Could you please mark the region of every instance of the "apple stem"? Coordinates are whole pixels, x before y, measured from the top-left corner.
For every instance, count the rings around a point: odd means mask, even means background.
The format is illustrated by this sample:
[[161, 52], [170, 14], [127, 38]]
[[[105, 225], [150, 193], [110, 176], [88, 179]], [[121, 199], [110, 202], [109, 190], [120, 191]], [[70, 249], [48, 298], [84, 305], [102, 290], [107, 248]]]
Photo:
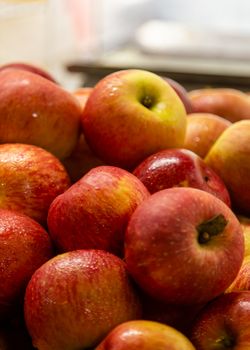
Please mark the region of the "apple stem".
[[146, 95], [142, 100], [141, 102], [145, 107], [150, 109], [151, 108], [153, 104], [153, 100], [152, 97], [151, 97], [148, 95]]
[[197, 227], [198, 235], [198, 240], [200, 244], [202, 244], [206, 243], [211, 240], [212, 237], [222, 233], [228, 222], [222, 214], [220, 214], [202, 223]]

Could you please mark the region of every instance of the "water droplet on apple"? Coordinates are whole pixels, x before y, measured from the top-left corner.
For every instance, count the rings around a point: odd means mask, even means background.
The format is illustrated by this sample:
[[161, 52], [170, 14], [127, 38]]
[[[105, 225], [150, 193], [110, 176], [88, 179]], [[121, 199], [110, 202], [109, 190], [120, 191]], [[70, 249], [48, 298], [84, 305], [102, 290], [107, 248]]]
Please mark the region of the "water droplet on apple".
[[35, 118], [39, 117], [38, 116], [38, 114], [34, 112], [33, 114], [32, 112], [32, 117]]

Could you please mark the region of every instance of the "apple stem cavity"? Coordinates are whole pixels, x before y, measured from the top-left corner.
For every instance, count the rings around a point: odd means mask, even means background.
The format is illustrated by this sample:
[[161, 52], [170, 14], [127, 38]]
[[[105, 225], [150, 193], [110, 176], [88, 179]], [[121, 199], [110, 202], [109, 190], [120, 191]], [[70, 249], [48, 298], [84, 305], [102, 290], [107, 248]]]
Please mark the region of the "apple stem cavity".
[[222, 349], [226, 348], [224, 349], [234, 349], [235, 345], [235, 341], [234, 341], [233, 337], [227, 336], [224, 336], [220, 337], [220, 338], [216, 340], [216, 344], [218, 344]]
[[154, 98], [153, 100], [152, 96], [147, 95], [143, 97], [141, 101], [142, 105], [149, 109], [153, 106], [154, 102]]
[[220, 214], [202, 223], [197, 227], [198, 235], [198, 241], [200, 244], [204, 244], [210, 241], [212, 237], [216, 236], [222, 233], [228, 222], [222, 214]]

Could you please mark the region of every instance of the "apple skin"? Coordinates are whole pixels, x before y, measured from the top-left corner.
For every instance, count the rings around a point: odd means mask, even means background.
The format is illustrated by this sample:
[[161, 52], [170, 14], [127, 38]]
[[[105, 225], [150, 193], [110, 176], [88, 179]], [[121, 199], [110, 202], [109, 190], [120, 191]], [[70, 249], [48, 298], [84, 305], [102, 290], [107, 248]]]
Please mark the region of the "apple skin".
[[113, 73], [100, 80], [94, 88], [88, 99], [82, 115], [82, 124], [86, 140], [93, 152], [107, 164], [116, 166], [127, 169], [132, 169], [139, 163], [148, 156], [162, 149], [173, 147], [180, 147], [183, 145], [186, 128], [186, 112], [183, 104], [173, 88], [161, 77], [153, 73], [144, 70], [128, 69]]
[[249, 290], [244, 292], [237, 292], [225, 294], [220, 296], [207, 305], [201, 312], [197, 319], [194, 323], [190, 338], [197, 350], [224, 350], [228, 349], [241, 350], [246, 350], [250, 348], [250, 294]]
[[53, 78], [51, 74], [50, 74], [42, 68], [37, 66], [33, 64], [22, 62], [10, 62], [12, 63], [5, 64], [0, 66], [0, 72], [6, 69], [15, 69], [28, 71], [35, 74], [39, 75], [48, 80], [54, 83], [57, 83], [55, 79]]
[[125, 259], [128, 270], [140, 287], [148, 294], [167, 303], [187, 305], [205, 303], [222, 293], [232, 283], [240, 268], [244, 253], [244, 240], [241, 226], [237, 218], [228, 206], [214, 196], [206, 192], [188, 187], [190, 188], [170, 188], [155, 193], [139, 205], [131, 216], [125, 235]]
[[250, 218], [244, 217], [246, 216], [238, 215], [238, 219], [240, 222], [242, 226], [244, 237], [245, 246], [245, 250], [244, 257], [249, 256], [250, 254]]
[[183, 334], [172, 327], [156, 322], [145, 320], [134, 320], [132, 321], [124, 322], [113, 329], [96, 348], [96, 350], [156, 350], [164, 350], [168, 349], [175, 350], [195, 350], [195, 349], [189, 340]]
[[184, 148], [188, 149], [194, 152], [202, 158], [206, 156], [209, 150], [224, 130], [232, 124], [231, 122], [226, 119], [213, 114], [205, 113], [194, 113], [188, 115], [187, 122], [187, 127], [185, 140], [184, 144]]
[[175, 80], [167, 77], [163, 77], [170, 85], [175, 91], [180, 98], [183, 103], [186, 110], [186, 113], [189, 114], [193, 112], [193, 110], [191, 102], [189, 98], [187, 90], [184, 87], [184, 86]]
[[59, 86], [40, 76], [27, 71], [15, 69], [6, 69], [0, 72], [0, 119], [1, 123], [0, 134], [0, 143], [23, 143], [36, 145], [45, 149], [61, 159], [70, 155], [75, 147], [79, 137], [80, 129], [80, 118], [82, 110], [79, 102], [73, 95]]
[[55, 198], [70, 187], [70, 179], [65, 169], [59, 160], [55, 156], [43, 149], [37, 146], [15, 143], [17, 144], [4, 144], [0, 145], [0, 165], [1, 191], [0, 208], [17, 211], [27, 215], [34, 219], [43, 225], [46, 225], [48, 212], [50, 205]]
[[204, 113], [210, 113], [215, 114], [229, 120], [229, 121], [234, 122], [244, 119], [250, 119], [250, 99], [248, 95], [241, 91], [236, 89], [224, 88], [205, 88], [190, 91], [188, 95], [191, 101], [193, 112]]
[[32, 338], [33, 345], [39, 349], [46, 350], [83, 349], [94, 346], [100, 342], [110, 330], [120, 323], [141, 317], [141, 306], [126, 270], [124, 262], [113, 254], [100, 250], [77, 250], [56, 256], [38, 269], [33, 275], [26, 289], [24, 311], [27, 329]]
[[128, 221], [136, 207], [144, 200], [149, 197], [149, 193], [143, 184], [134, 175], [123, 169], [117, 167], [107, 166], [100, 166], [91, 170], [65, 192], [57, 197], [51, 204], [48, 215], [48, 225], [50, 234], [59, 251], [68, 251], [78, 249], [100, 249], [107, 250], [115, 254], [119, 255], [123, 254], [123, 247], [124, 235]]
[[13, 211], [0, 209], [0, 272], [1, 278], [0, 301], [0, 318], [4, 318], [15, 311], [15, 307], [22, 302], [22, 300], [26, 286], [34, 271], [53, 256], [53, 250], [51, 241], [49, 236], [45, 229], [32, 219], [25, 215]]
[[230, 207], [231, 205], [229, 193], [224, 183], [214, 171], [205, 163], [203, 159], [193, 152], [185, 149], [168, 149], [156, 153], [148, 157], [140, 164], [136, 168], [133, 172], [147, 188], [151, 194], [161, 190], [173, 187], [191, 187], [206, 191], [214, 195], [223, 201]]
[[250, 179], [249, 175], [250, 171], [250, 120], [244, 120], [234, 123], [223, 132], [209, 151], [204, 161], [218, 174], [225, 184], [229, 192], [232, 203], [232, 208], [237, 214], [250, 215]]

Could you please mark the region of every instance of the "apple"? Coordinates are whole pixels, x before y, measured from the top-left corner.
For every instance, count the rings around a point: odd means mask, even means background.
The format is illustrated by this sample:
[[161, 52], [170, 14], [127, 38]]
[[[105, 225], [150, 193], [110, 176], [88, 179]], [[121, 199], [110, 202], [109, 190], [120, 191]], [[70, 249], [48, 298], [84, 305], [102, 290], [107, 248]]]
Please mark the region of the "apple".
[[96, 345], [105, 337], [107, 333], [120, 323], [141, 317], [141, 307], [139, 301], [126, 270], [124, 262], [114, 255], [103, 250], [78, 250], [58, 255], [39, 268], [33, 275], [27, 287], [25, 295], [24, 312], [27, 328], [33, 342], [34, 347], [45, 350], [85, 349]]
[[80, 118], [82, 111], [80, 104], [73, 95], [56, 84], [36, 74], [27, 71], [15, 69], [5, 69], [0, 72], [0, 119], [1, 123], [0, 134], [0, 143], [18, 143], [33, 144], [37, 146], [42, 147], [61, 159], [70, 155], [75, 147], [79, 137], [80, 127]]
[[170, 85], [175, 91], [180, 98], [183, 103], [186, 110], [186, 113], [189, 114], [193, 112], [193, 111], [190, 99], [189, 98], [188, 93], [184, 86], [175, 80], [167, 77], [163, 77]]
[[190, 91], [188, 95], [191, 101], [193, 112], [204, 113], [210, 113], [218, 115], [232, 122], [235, 122], [244, 119], [250, 119], [250, 99], [248, 95], [241, 91], [237, 89], [225, 88], [204, 88]]
[[238, 273], [243, 259], [244, 251], [244, 240], [241, 226], [237, 218], [228, 206], [219, 199], [207, 192], [189, 187], [183, 188], [177, 188], [164, 189], [153, 194], [136, 208], [129, 221], [125, 236], [125, 259], [128, 270], [134, 279], [144, 291], [153, 297], [168, 303], [185, 305], [206, 303], [226, 290]]
[[55, 79], [52, 76], [52, 75], [42, 68], [36, 65], [30, 63], [22, 62], [12, 62], [0, 66], [0, 72], [6, 69], [15, 69], [28, 71], [41, 76], [44, 78], [49, 80], [54, 83], [57, 83]]
[[52, 201], [60, 194], [70, 187], [70, 179], [65, 169], [61, 163], [54, 155], [39, 147], [32, 145], [20, 144], [16, 143], [14, 144], [4, 144], [0, 145], [0, 167], [1, 191], [0, 208], [14, 210], [27, 215], [44, 225], [46, 224], [49, 207]]
[[184, 142], [186, 127], [186, 112], [183, 104], [174, 90], [164, 79], [157, 75], [148, 71], [133, 69], [118, 71], [106, 76], [97, 83], [89, 97], [82, 115], [82, 124], [86, 140], [95, 155], [107, 164], [116, 166], [130, 170], [148, 156], [162, 149], [174, 147], [181, 147]]
[[205, 162], [219, 175], [225, 184], [229, 192], [232, 203], [233, 210], [238, 214], [246, 215], [246, 216], [250, 214], [250, 138], [250, 120], [244, 120], [234, 123], [223, 132], [209, 151], [205, 158]]
[[230, 207], [230, 197], [227, 189], [223, 182], [215, 172], [205, 163], [203, 159], [193, 152], [185, 149], [165, 149], [167, 150], [160, 151], [150, 156], [137, 166], [133, 173], [136, 176], [140, 179], [142, 183], [146, 186], [150, 193], [154, 193], [160, 190], [173, 187], [192, 187], [209, 192], [223, 201]]
[[241, 350], [246, 350], [250, 348], [250, 294], [249, 290], [244, 292], [238, 292], [221, 295], [206, 306], [201, 312], [197, 319], [194, 323], [190, 338], [197, 350], [224, 350], [228, 349]]
[[49, 236], [45, 229], [32, 219], [25, 215], [13, 211], [0, 209], [0, 273], [1, 277], [0, 300], [0, 318], [3, 319], [15, 311], [16, 306], [22, 303], [22, 299], [24, 294], [25, 288], [34, 271], [53, 256], [53, 250], [51, 241]]
[[187, 127], [184, 145], [184, 148], [191, 150], [197, 154], [202, 158], [204, 158], [213, 144], [225, 129], [232, 124], [231, 122], [226, 119], [213, 114], [207, 113], [193, 113], [188, 115], [187, 122]]
[[145, 320], [131, 320], [123, 323], [115, 327], [96, 348], [96, 350], [157, 350], [164, 350], [168, 349], [175, 350], [195, 350], [194, 346], [191, 343], [186, 336], [172, 327], [156, 322]]
[[123, 169], [117, 167], [107, 166], [99, 166], [91, 170], [65, 192], [55, 198], [50, 207], [48, 214], [48, 224], [49, 232], [58, 249], [63, 252], [78, 249], [91, 248], [107, 250], [115, 254], [121, 255], [123, 251], [123, 247], [124, 233], [129, 219], [136, 207], [149, 196], [149, 193], [143, 184], [134, 175]]

